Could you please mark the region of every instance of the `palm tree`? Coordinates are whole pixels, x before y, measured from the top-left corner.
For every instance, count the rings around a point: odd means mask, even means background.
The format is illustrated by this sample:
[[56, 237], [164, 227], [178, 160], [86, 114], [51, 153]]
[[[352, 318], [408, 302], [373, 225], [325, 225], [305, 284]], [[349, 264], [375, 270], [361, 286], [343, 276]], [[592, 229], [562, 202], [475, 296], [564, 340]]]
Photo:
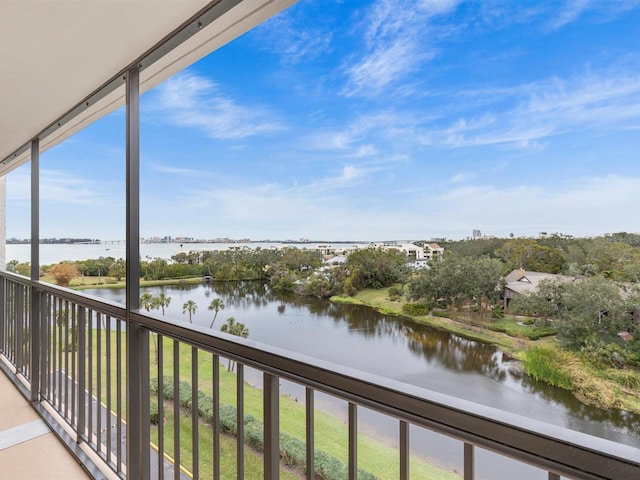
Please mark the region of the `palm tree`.
[[152, 307], [153, 309], [154, 307], [154, 299], [151, 293], [147, 292], [145, 292], [141, 294], [139, 302], [140, 307], [144, 308], [148, 313]]
[[214, 316], [210, 325], [210, 328], [213, 328], [214, 323], [220, 310], [222, 310], [226, 307], [220, 298], [216, 298], [211, 301], [211, 302], [208, 308], [210, 310], [214, 310], [215, 312]]
[[[221, 328], [221, 332], [227, 333], [244, 338], [248, 338], [249, 332], [244, 323], [238, 322], [235, 321], [234, 317], [229, 317], [226, 322]], [[228, 362], [227, 370], [232, 372], [232, 360], [230, 358]]]
[[192, 322], [192, 314], [196, 312], [197, 307], [196, 303], [192, 300], [188, 300], [187, 302], [183, 304], [183, 314], [188, 312], [189, 316], [189, 320], [191, 324]]
[[160, 294], [154, 298], [155, 308], [161, 308], [163, 317], [165, 314], [165, 308], [168, 307], [171, 301], [171, 297], [167, 296], [163, 290]]

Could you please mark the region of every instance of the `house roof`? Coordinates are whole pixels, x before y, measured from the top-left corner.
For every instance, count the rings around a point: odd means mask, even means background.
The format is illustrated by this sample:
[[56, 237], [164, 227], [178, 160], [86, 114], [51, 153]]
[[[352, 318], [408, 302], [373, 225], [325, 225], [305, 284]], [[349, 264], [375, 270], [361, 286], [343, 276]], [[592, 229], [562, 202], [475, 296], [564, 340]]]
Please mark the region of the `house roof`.
[[506, 283], [505, 288], [507, 288], [518, 293], [525, 293], [535, 291], [542, 280], [554, 280], [562, 282], [566, 282], [571, 280], [571, 277], [562, 275], [539, 272], [527, 271], [523, 269], [515, 269], [504, 278]]

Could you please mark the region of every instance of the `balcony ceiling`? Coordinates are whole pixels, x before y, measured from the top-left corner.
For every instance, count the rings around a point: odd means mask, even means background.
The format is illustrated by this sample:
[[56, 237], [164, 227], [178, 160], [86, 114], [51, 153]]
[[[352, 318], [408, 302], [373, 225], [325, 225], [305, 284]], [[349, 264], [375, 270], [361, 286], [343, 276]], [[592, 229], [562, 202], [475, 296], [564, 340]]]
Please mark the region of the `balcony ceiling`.
[[[129, 0], [125, 1], [45, 0], [9, 0], [0, 2], [0, 162], [0, 175], [29, 159], [28, 152], [14, 153], [78, 105], [83, 104], [88, 97], [182, 27], [187, 27], [205, 8], [213, 8], [221, 14], [214, 22], [206, 25], [164, 57], [141, 72], [141, 90], [145, 91], [288, 6], [294, 0], [214, 0]], [[93, 103], [80, 114], [64, 121], [54, 132], [48, 131], [47, 138], [41, 138], [41, 150], [45, 150], [63, 140], [87, 124], [124, 104], [124, 88], [120, 87], [105, 97]]]

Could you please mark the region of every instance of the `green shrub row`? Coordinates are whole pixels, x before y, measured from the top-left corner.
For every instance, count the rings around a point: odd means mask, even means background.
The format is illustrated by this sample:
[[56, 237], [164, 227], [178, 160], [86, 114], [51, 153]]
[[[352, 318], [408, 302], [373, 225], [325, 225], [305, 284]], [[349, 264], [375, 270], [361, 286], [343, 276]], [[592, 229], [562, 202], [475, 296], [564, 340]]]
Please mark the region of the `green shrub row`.
[[[314, 453], [315, 474], [323, 480], [348, 480], [348, 468], [343, 462], [321, 450], [316, 449]], [[306, 469], [306, 448], [304, 443], [298, 439], [284, 432], [280, 432], [279, 440], [280, 446], [280, 457], [287, 466]], [[264, 434], [262, 422], [251, 415], [244, 415], [244, 433], [247, 444], [259, 451], [263, 451], [264, 445]], [[237, 435], [237, 409], [232, 405], [220, 404], [219, 419], [221, 431], [233, 435]], [[212, 425], [214, 416], [213, 398], [198, 390], [198, 413], [205, 423]], [[192, 388], [190, 382], [180, 381], [178, 387], [179, 405], [190, 414], [192, 411]], [[169, 401], [173, 401], [175, 397], [175, 389], [172, 377], [165, 376], [163, 383], [163, 399]], [[158, 406], [155, 402], [151, 402], [150, 415], [152, 424], [156, 425], [159, 420]], [[359, 469], [357, 477], [361, 480], [377, 480], [376, 476], [369, 472]], [[158, 395], [158, 382], [155, 377], [150, 383], [151, 394]]]

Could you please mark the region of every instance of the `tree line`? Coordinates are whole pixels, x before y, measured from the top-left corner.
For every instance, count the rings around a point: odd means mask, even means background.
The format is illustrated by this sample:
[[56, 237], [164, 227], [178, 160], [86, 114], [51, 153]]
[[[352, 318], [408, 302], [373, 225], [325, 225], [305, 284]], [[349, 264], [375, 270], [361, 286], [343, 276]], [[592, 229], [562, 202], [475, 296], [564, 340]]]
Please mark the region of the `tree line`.
[[[278, 250], [266, 249], [238, 249], [223, 251], [179, 253], [169, 261], [162, 259], [145, 259], [140, 262], [141, 276], [147, 280], [176, 279], [198, 276], [207, 276], [216, 281], [257, 280], [264, 282], [274, 290], [321, 297], [336, 295], [352, 295], [365, 288], [388, 288], [391, 299], [404, 297], [410, 301], [410, 307], [427, 313], [436, 309], [462, 309], [481, 318], [503, 316], [501, 297], [505, 276], [514, 269], [563, 274], [571, 278], [569, 282], [544, 284], [538, 292], [518, 297], [512, 305], [512, 312], [529, 316], [534, 322], [553, 325], [565, 345], [576, 350], [593, 350], [616, 349], [615, 345], [637, 349], [640, 358], [640, 343], [636, 337], [632, 346], [622, 345], [615, 335], [621, 331], [633, 331], [635, 327], [631, 313], [634, 307], [640, 306], [640, 235], [622, 232], [599, 237], [580, 238], [559, 234], [542, 234], [537, 238], [495, 238], [445, 242], [446, 254], [441, 261], [432, 262], [429, 268], [417, 271], [409, 267], [406, 256], [401, 252], [376, 248], [361, 249], [351, 253], [343, 264], [326, 267], [319, 252], [290, 247]], [[43, 268], [43, 273], [51, 273], [59, 284], [66, 285], [74, 275], [109, 276], [120, 280], [124, 275], [126, 262], [108, 257], [78, 262], [67, 262]], [[28, 265], [9, 262], [8, 269], [28, 275]]]

